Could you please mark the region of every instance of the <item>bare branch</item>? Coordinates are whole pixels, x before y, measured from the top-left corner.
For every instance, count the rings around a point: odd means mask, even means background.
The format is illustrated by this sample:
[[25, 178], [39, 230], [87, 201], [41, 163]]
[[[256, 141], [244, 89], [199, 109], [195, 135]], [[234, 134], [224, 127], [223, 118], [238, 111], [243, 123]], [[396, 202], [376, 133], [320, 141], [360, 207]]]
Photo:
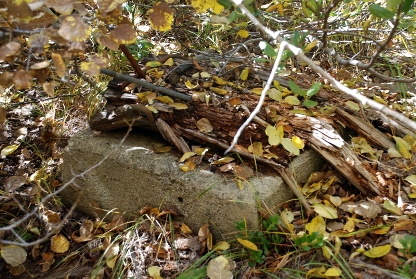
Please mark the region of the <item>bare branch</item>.
[[[309, 65], [309, 67], [317, 73], [321, 75], [329, 81], [334, 88], [343, 92], [358, 101], [363, 105], [367, 105], [375, 110], [380, 112], [391, 118], [400, 122], [407, 127], [416, 132], [416, 123], [408, 118], [402, 114], [395, 111], [391, 109], [386, 106], [369, 99], [362, 94], [357, 90], [353, 90], [347, 87], [338, 81], [323, 69], [317, 65], [310, 59], [305, 55], [303, 54], [302, 50], [289, 43], [284, 46], [294, 53], [297, 57], [299, 59]], [[236, 0], [233, 0], [234, 2], [250, 19], [256, 26], [256, 27], [264, 30], [265, 34], [267, 34], [273, 39], [280, 43], [284, 42], [283, 38], [279, 36], [279, 32], [274, 32], [270, 30], [261, 24], [253, 14], [240, 2]]]

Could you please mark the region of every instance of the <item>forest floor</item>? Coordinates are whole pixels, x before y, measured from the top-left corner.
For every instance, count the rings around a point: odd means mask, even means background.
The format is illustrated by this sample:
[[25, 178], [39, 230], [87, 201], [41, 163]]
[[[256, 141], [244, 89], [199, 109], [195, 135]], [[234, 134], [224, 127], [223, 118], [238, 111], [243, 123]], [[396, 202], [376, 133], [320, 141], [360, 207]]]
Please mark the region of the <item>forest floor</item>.
[[[365, 107], [329, 87], [326, 80], [295, 59], [289, 59], [280, 77], [294, 81], [306, 90], [316, 82], [322, 82], [321, 92], [315, 92], [308, 106], [298, 105], [297, 101], [306, 101], [293, 92], [295, 88], [273, 84], [284, 94], [268, 98], [269, 103], [284, 99], [278, 106], [288, 114], [281, 116], [270, 110], [267, 120], [272, 119], [285, 135], [295, 135], [289, 120], [296, 113], [323, 117], [332, 124], [343, 125], [334, 113], [335, 107], [341, 107], [373, 124], [395, 144], [396, 149], [387, 150], [373, 145], [366, 139], [354, 131], [347, 131], [348, 145], [376, 177], [383, 190], [381, 195], [364, 195], [329, 163], [325, 163], [320, 171], [312, 175], [306, 184], [298, 186], [312, 204], [316, 204], [313, 211], [307, 212], [298, 200], [290, 201], [273, 210], [264, 205], [258, 208], [263, 220], [257, 231], [247, 231], [243, 220], [235, 225], [240, 234], [235, 240], [227, 242], [211, 238], [209, 228], [202, 223], [199, 232], [193, 232], [183, 223], [175, 221], [175, 209], [144, 208], [134, 221], [126, 221], [121, 212], [110, 222], [93, 219], [61, 204], [58, 191], [63, 186], [59, 174], [62, 161], [61, 155], [71, 136], [88, 127], [88, 121], [94, 110], [101, 108], [104, 101], [101, 94], [109, 81], [107, 77], [98, 77], [99, 86], [94, 87], [74, 74], [70, 83], [64, 83], [55, 96], [47, 96], [39, 87], [14, 96], [7, 109], [7, 122], [1, 126], [0, 140], [1, 146], [0, 206], [1, 228], [20, 222], [17, 226], [1, 232], [0, 238], [6, 242], [1, 248], [0, 273], [1, 278], [204, 278], [360, 278], [415, 278], [416, 270], [416, 169], [416, 140], [413, 135], [397, 135], [395, 129]], [[317, 50], [310, 55], [334, 77], [368, 97], [405, 114], [411, 119], [416, 118], [414, 85], [386, 83], [352, 67], [340, 69], [324, 65], [329, 59]], [[272, 66], [256, 45], [250, 54], [267, 61], [257, 63], [247, 62], [247, 53], [243, 50], [233, 53], [244, 61], [228, 63], [229, 75], [219, 82], [231, 82], [240, 89], [230, 98], [222, 97], [221, 93], [211, 95], [195, 94], [202, 104], [226, 108], [238, 106], [249, 93], [256, 97], [265, 82], [255, 73], [260, 69], [268, 74]], [[173, 87], [189, 94], [205, 86], [201, 80], [191, 74], [207, 72], [206, 80], [212, 78], [218, 67], [213, 64], [202, 69], [192, 68], [191, 72], [185, 72]], [[189, 53], [168, 37], [157, 37], [154, 31], [151, 52], [171, 53], [180, 52], [185, 58]], [[270, 158], [278, 153], [281, 158], [293, 158], [287, 148], [271, 148], [255, 144], [241, 148], [250, 153], [268, 153]], [[169, 71], [162, 69], [173, 65], [157, 66], [145, 79], [155, 84], [164, 79]], [[113, 70], [126, 74], [133, 72], [123, 56], [111, 66]], [[403, 55], [395, 58], [410, 76], [414, 71], [414, 63]], [[230, 175], [242, 177], [234, 163], [226, 162], [221, 168]], [[155, 98], [151, 93], [134, 92], [132, 87], [130, 93], [150, 104]], [[23, 248], [13, 244], [23, 241], [35, 244]], [[389, 72], [388, 66], [379, 66], [379, 72]], [[146, 53], [150, 62], [160, 58]], [[252, 71], [245, 79], [243, 73], [246, 68]], [[189, 170], [196, 166], [189, 163], [185, 169]], [[242, 85], [250, 92], [240, 92]], [[172, 89], [172, 84], [163, 84]], [[262, 140], [269, 140], [263, 134]]]

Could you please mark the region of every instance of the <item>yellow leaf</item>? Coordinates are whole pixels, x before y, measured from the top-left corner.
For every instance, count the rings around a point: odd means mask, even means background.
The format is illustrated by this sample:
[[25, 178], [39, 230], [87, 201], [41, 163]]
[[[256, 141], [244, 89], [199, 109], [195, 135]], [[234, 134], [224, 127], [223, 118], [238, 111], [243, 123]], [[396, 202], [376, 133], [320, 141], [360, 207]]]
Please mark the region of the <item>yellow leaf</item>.
[[364, 252], [363, 254], [368, 257], [373, 258], [377, 258], [382, 257], [386, 255], [390, 252], [391, 248], [391, 246], [392, 245], [388, 244], [383, 246], [378, 246], [373, 248], [369, 250]]
[[302, 139], [296, 136], [292, 136], [292, 142], [296, 148], [301, 149], [303, 149], [305, 145]]
[[51, 238], [51, 248], [50, 248], [53, 252], [60, 253], [64, 253], [68, 251], [69, 247], [69, 242], [63, 235], [59, 234], [60, 235], [56, 235]]
[[305, 225], [305, 229], [311, 234], [314, 232], [319, 232], [317, 233], [322, 234], [325, 232], [326, 226], [326, 225], [325, 221], [322, 216], [319, 215], [317, 216], [311, 220], [311, 222]]
[[149, 267], [148, 268], [148, 274], [154, 279], [163, 279], [160, 274], [160, 270], [161, 268], [157, 266], [151, 266]]
[[168, 66], [172, 66], [174, 64], [174, 60], [171, 58], [170, 58], [167, 60], [166, 61], [163, 65]]
[[213, 162], [212, 163], [212, 164], [217, 165], [222, 164], [226, 164], [231, 162], [234, 161], [234, 158], [230, 157], [226, 156], [228, 157], [224, 157]]
[[354, 218], [347, 217], [348, 219], [348, 220], [345, 224], [343, 228], [345, 231], [349, 232], [353, 232], [355, 227], [355, 225]]
[[282, 92], [275, 88], [272, 88], [268, 90], [268, 93], [267, 91], [269, 97], [274, 100], [278, 102], [281, 102], [282, 98]]
[[331, 203], [335, 206], [337, 206], [337, 207], [341, 205], [342, 201], [340, 197], [336, 196], [330, 196], [329, 199]]
[[251, 241], [239, 238], [237, 238], [237, 241], [245, 247], [249, 249], [254, 251], [258, 251], [258, 250], [257, 246], [253, 243]]
[[339, 277], [341, 275], [341, 271], [337, 268], [333, 267], [334, 268], [329, 268], [324, 274], [324, 276], [331, 277]]
[[175, 108], [173, 109], [179, 110], [183, 110], [188, 109], [188, 106], [184, 103], [170, 103], [169, 105], [173, 107]]
[[194, 85], [192, 84], [190, 80], [186, 80], [185, 82], [185, 86], [189, 89], [194, 89], [199, 86], [198, 84]]
[[206, 153], [209, 149], [210, 148], [201, 147], [197, 147], [199, 148], [195, 148], [195, 150], [194, 150], [197, 155], [202, 156], [206, 154]]
[[226, 85], [227, 83], [226, 81], [221, 78], [217, 76], [212, 76], [212, 77], [214, 80], [216, 84], [221, 85]]
[[167, 96], [159, 96], [155, 98], [155, 99], [167, 104], [169, 104], [174, 103], [173, 99], [171, 97]]
[[277, 9], [278, 8], [278, 4], [273, 4], [275, 5], [271, 5], [264, 11], [268, 12], [268, 13], [273, 11]]
[[387, 105], [387, 102], [382, 98], [378, 96], [374, 95], [373, 98], [376, 102]]
[[263, 150], [262, 143], [260, 142], [255, 142], [249, 146], [248, 149], [249, 152], [256, 156], [262, 156], [263, 154]]
[[146, 66], [149, 67], [153, 68], [161, 66], [161, 63], [158, 61], [150, 61], [146, 63]]
[[315, 47], [318, 41], [316, 40], [315, 40], [310, 43], [303, 49], [305, 52], [308, 51], [314, 47]]
[[263, 90], [263, 88], [255, 88], [251, 89], [251, 92], [257, 95], [261, 95], [261, 94]]
[[240, 190], [243, 190], [244, 188], [244, 186], [241, 180], [240, 179], [236, 179], [237, 186], [238, 186]]
[[183, 162], [189, 158], [197, 154], [194, 152], [185, 152], [180, 159], [179, 162]]
[[281, 139], [282, 141], [284, 135], [284, 131], [283, 126], [279, 126], [279, 127], [271, 129], [267, 132], [265, 133], [268, 134], [268, 141], [270, 145], [275, 146], [279, 145], [281, 143]]
[[210, 87], [210, 90], [214, 92], [215, 93], [222, 95], [224, 95], [228, 93], [228, 90], [214, 87]]
[[239, 36], [243, 38], [246, 38], [250, 36], [248, 35], [250, 35], [248, 31], [243, 29], [240, 29], [237, 34]]
[[213, 7], [212, 8], [213, 12], [218, 15], [219, 14], [221, 13], [224, 8], [224, 6], [223, 6], [216, 1], [215, 2], [215, 3]]
[[412, 157], [409, 151], [411, 149], [408, 143], [404, 140], [402, 138], [393, 136], [396, 142], [396, 148], [405, 159], [409, 159]]
[[285, 102], [291, 105], [299, 105], [300, 103], [299, 99], [297, 97], [293, 96], [288, 96], [284, 99], [285, 101]]
[[65, 64], [61, 55], [57, 53], [52, 53], [51, 55], [53, 62], [55, 66], [56, 73], [61, 79], [66, 73], [66, 68]]
[[20, 145], [11, 145], [4, 147], [1, 151], [1, 157], [2, 159], [6, 158], [6, 157], [14, 152], [19, 146]]
[[150, 110], [152, 112], [156, 114], [157, 112], [158, 114], [158, 110], [153, 106], [146, 106], [146, 108]]
[[[207, 11], [208, 9], [212, 8], [212, 9], [217, 5], [217, 1], [215, 0], [191, 0], [191, 4], [194, 9], [195, 9], [197, 13], [203, 13]], [[218, 8], [215, 10], [218, 11]]]
[[249, 73], [249, 67], [245, 67], [247, 68], [243, 69], [240, 75], [240, 80], [245, 81], [247, 80]]
[[329, 258], [330, 260], [332, 256], [332, 252], [330, 248], [326, 246], [322, 246], [322, 248], [323, 256], [329, 260]]
[[319, 204], [315, 204], [313, 207], [316, 213], [325, 218], [331, 219], [335, 219], [338, 218], [337, 210], [331, 206]]
[[402, 211], [391, 201], [389, 200], [385, 200], [383, 204], [383, 208], [390, 212], [400, 216], [402, 215]]
[[224, 241], [219, 241], [221, 242], [217, 242], [213, 247], [213, 250], [220, 251], [222, 251], [226, 250], [230, 248], [230, 244], [228, 242]]
[[195, 163], [193, 161], [189, 160], [190, 161], [186, 161], [182, 166], [181, 164], [180, 169], [184, 172], [186, 172], [191, 171], [195, 169]]

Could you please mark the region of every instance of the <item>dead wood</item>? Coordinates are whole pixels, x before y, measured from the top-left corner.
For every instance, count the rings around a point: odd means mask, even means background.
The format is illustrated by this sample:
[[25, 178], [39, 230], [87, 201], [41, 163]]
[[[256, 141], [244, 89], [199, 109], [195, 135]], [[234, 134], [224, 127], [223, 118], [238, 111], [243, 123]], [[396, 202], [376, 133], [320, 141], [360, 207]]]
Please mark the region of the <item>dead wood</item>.
[[343, 124], [347, 126], [361, 135], [365, 137], [368, 141], [377, 146], [386, 150], [392, 147], [395, 147], [395, 144], [383, 133], [377, 129], [372, 125], [370, 123], [366, 122], [362, 119], [350, 114], [341, 108], [337, 108], [336, 113], [341, 117]]
[[298, 136], [308, 140], [308, 145], [320, 154], [332, 165], [347, 179], [358, 189], [364, 194], [369, 195], [380, 194], [377, 179], [373, 173], [369, 171], [370, 167], [368, 163], [359, 159], [357, 155], [353, 152], [349, 146], [333, 128], [332, 126], [315, 118], [302, 115], [298, 115], [290, 120], [291, 124], [298, 129], [305, 132], [296, 132]]
[[[187, 100], [188, 110], [175, 110], [169, 105], [156, 102], [151, 104], [159, 110], [153, 119], [153, 114], [142, 105], [138, 104], [138, 99], [136, 95], [123, 93], [118, 88], [113, 86], [104, 93], [108, 103], [105, 111], [94, 116], [90, 123], [92, 129], [107, 131], [117, 128], [126, 127], [134, 120], [134, 125], [148, 129], [157, 130], [170, 142], [183, 152], [191, 150], [184, 139], [212, 145], [223, 150], [228, 149], [230, 143], [239, 128], [256, 105], [258, 96], [251, 94], [247, 94], [246, 89], [236, 89], [231, 95], [242, 100], [242, 104], [238, 106], [231, 106], [226, 98], [219, 97], [216, 101], [208, 104], [197, 100], [191, 100], [190, 96], [180, 92], [189, 92], [176, 85], [177, 92], [183, 100]], [[275, 122], [267, 115], [265, 107], [278, 113], [293, 130], [290, 134], [299, 136], [312, 148], [322, 156], [359, 190], [366, 195], [379, 195], [386, 191], [379, 183], [374, 170], [366, 160], [358, 156], [335, 130], [332, 125], [337, 122], [357, 132], [371, 143], [380, 148], [387, 149], [394, 146], [393, 142], [384, 134], [371, 125], [365, 118], [354, 115], [340, 108], [336, 110], [337, 118], [332, 122], [329, 118], [316, 118], [307, 116], [290, 114], [287, 108], [268, 98], [262, 110], [244, 131], [239, 141], [240, 145], [246, 147], [255, 142], [262, 142], [264, 146], [268, 145], [268, 139], [263, 130], [268, 124], [275, 125]], [[286, 168], [290, 161], [291, 155], [280, 146], [269, 147], [271, 151], [279, 157], [272, 160], [264, 158], [255, 157], [245, 149], [237, 146], [233, 151], [246, 158], [260, 162], [276, 170], [302, 203], [305, 208], [309, 210], [310, 206], [301, 191], [291, 172]], [[208, 119], [212, 126], [212, 132], [200, 133], [196, 123], [203, 118]], [[268, 77], [267, 73], [262, 71], [250, 72], [251, 77], [260, 81]], [[318, 97], [326, 100], [330, 99], [331, 93], [322, 90]], [[287, 80], [277, 77], [280, 85], [287, 86]], [[157, 91], [164, 93], [158, 86]]]

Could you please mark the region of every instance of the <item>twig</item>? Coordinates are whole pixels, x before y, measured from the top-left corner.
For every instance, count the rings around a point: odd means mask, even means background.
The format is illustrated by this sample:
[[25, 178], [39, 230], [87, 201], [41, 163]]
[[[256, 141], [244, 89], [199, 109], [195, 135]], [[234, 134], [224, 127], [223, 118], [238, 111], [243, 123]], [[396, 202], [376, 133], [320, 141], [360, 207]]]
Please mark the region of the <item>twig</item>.
[[[409, 128], [414, 131], [416, 131], [416, 123], [408, 118], [402, 114], [395, 111], [391, 109], [386, 106], [369, 99], [363, 95], [357, 90], [353, 90], [347, 87], [335, 79], [328, 73], [324, 69], [317, 65], [310, 59], [305, 55], [303, 54], [302, 50], [289, 43], [286, 43], [286, 47], [296, 55], [298, 59], [308, 64], [311, 69], [325, 78], [331, 83], [334, 88], [339, 90], [350, 96], [361, 103], [362, 105], [366, 105], [400, 122], [405, 126]], [[253, 14], [243, 5], [241, 1], [233, 0], [233, 1], [250, 19], [258, 28], [262, 28], [266, 34], [280, 43], [284, 42], [283, 38], [279, 36], [279, 32], [274, 32], [269, 29], [261, 24]]]
[[192, 97], [188, 95], [159, 86], [157, 86], [151, 83], [129, 76], [122, 74], [106, 69], [102, 68], [101, 73], [123, 80], [129, 81], [129, 82], [140, 85], [147, 88], [157, 91], [169, 96], [178, 98], [187, 101], [191, 101]]
[[278, 68], [280, 61], [281, 60], [284, 48], [287, 43], [285, 41], [281, 43], [277, 57], [272, 69], [272, 73], [270, 75], [265, 87], [264, 88], [262, 92], [258, 103], [256, 107], [252, 112], [248, 118], [241, 126], [238, 130], [230, 146], [225, 152], [225, 154], [226, 154], [232, 150], [235, 146], [237, 144], [238, 140], [241, 135], [243, 131], [250, 123], [260, 110], [264, 102], [267, 92], [272, 84]]
[[[42, 198], [40, 202], [33, 208], [31, 212], [27, 213], [24, 217], [9, 225], [0, 228], [0, 232], [10, 231], [13, 233], [15, 233], [14, 229], [23, 224], [27, 220], [38, 213], [39, 209], [51, 198], [59, 194], [70, 185], [76, 185], [76, 180], [80, 178], [84, 178], [85, 175], [101, 165], [105, 161], [116, 152], [120, 148], [127, 138], [131, 131], [133, 123], [131, 123], [128, 130], [122, 139], [116, 147], [111, 151], [104, 156], [99, 162], [82, 172], [78, 174], [74, 174], [70, 180], [68, 181], [57, 190], [49, 194]], [[20, 240], [20, 242], [15, 241], [11, 241], [0, 239], [0, 243], [4, 244], [21, 246], [24, 247], [29, 247], [41, 243], [49, 238], [53, 234], [57, 231], [55, 228], [60, 228], [66, 221], [69, 216], [76, 207], [77, 203], [74, 203], [69, 211], [65, 216], [63, 220], [54, 226], [53, 230], [41, 238], [37, 240], [32, 242], [28, 242]]]

